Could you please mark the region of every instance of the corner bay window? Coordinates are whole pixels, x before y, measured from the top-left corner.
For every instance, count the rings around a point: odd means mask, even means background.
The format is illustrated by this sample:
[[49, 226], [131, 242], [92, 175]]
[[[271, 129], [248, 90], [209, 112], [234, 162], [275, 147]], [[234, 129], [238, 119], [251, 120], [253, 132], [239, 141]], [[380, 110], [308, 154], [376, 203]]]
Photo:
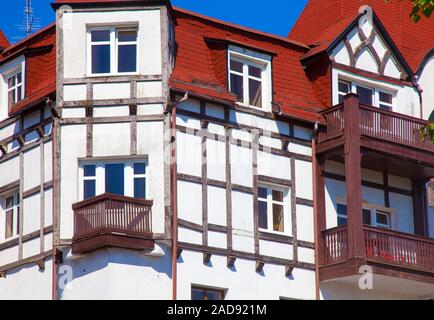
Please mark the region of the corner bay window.
[[5, 225], [4, 239], [8, 239], [16, 235], [18, 235], [19, 231], [19, 223], [20, 225], [19, 216], [20, 205], [19, 200], [19, 196], [18, 191], [14, 193], [3, 197], [3, 208]]
[[80, 194], [82, 199], [87, 199], [103, 193], [109, 193], [137, 198], [146, 199], [147, 195], [147, 163], [145, 162], [134, 161], [134, 162], [83, 163], [80, 167], [82, 181]]
[[287, 207], [288, 199], [288, 190], [278, 188], [269, 186], [260, 186], [258, 189], [258, 216], [259, 221], [258, 224], [259, 228], [268, 231], [284, 233], [289, 233]]
[[24, 93], [23, 78], [21, 69], [17, 72], [11, 75], [7, 78], [8, 92], [8, 103], [9, 107], [10, 107], [15, 104], [22, 100], [24, 97]]
[[[368, 225], [390, 229], [391, 227], [391, 211], [388, 207], [383, 209], [381, 208], [372, 207], [366, 204], [362, 209], [362, 214], [363, 224]], [[347, 224], [347, 209], [345, 204], [339, 203], [337, 205], [337, 222], [338, 226]]]
[[97, 74], [133, 73], [137, 71], [137, 30], [129, 28], [103, 28], [91, 29], [89, 33], [90, 45], [90, 74]]

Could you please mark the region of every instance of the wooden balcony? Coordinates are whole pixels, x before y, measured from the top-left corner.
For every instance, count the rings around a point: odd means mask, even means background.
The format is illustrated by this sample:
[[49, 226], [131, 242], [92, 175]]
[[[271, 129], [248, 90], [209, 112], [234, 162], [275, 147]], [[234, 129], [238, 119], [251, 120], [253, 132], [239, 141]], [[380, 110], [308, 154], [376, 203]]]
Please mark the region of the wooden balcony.
[[103, 194], [92, 198], [88, 199], [73, 205], [74, 215], [74, 234], [72, 246], [73, 253], [84, 253], [106, 247], [115, 247], [142, 250], [151, 250], [155, 247], [152, 238], [152, 201], [110, 194]]
[[[364, 256], [360, 257], [350, 257], [349, 253], [348, 228], [346, 225], [322, 231], [322, 246], [320, 254], [320, 267], [328, 272], [323, 272], [322, 280], [331, 279], [335, 277], [347, 276], [358, 273], [357, 266], [364, 265], [374, 266], [375, 272], [386, 275], [395, 275], [403, 278], [418, 279], [434, 283], [434, 239], [413, 235], [392, 230], [363, 225], [363, 236]], [[358, 260], [356, 264], [351, 263], [351, 260]]]

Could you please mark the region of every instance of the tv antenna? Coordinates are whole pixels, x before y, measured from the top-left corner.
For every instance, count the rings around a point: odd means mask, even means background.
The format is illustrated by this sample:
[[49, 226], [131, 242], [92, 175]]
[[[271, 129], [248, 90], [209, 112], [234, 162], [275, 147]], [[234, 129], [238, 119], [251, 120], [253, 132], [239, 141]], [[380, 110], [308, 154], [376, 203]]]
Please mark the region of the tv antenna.
[[24, 36], [12, 37], [18, 41], [28, 36], [33, 33], [33, 31], [40, 28], [40, 19], [35, 17], [34, 18], [34, 13], [31, 0], [26, 0], [26, 4], [23, 12], [24, 14], [24, 20], [23, 24], [17, 26], [19, 30], [24, 32], [25, 34]]

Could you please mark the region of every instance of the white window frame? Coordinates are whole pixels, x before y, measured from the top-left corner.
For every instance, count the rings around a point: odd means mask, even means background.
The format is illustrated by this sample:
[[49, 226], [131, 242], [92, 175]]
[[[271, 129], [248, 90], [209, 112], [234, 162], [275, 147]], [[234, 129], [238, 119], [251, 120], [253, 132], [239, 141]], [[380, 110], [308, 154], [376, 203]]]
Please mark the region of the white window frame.
[[[88, 27], [87, 32], [87, 73], [88, 77], [110, 76], [123, 75], [135, 75], [139, 74], [139, 58], [140, 60], [139, 51], [139, 32], [138, 25], [134, 25], [132, 26], [96, 26]], [[92, 45], [110, 45], [110, 73], [92, 73]], [[118, 47], [123, 45], [127, 45], [132, 44], [136, 45], [136, 71], [132, 72], [118, 72]], [[137, 40], [129, 42], [122, 42], [119, 45], [118, 36], [119, 31], [137, 31]], [[110, 31], [110, 41], [92, 42], [92, 31], [105, 31]]]
[[[396, 226], [396, 220], [395, 209], [372, 204], [368, 203], [364, 200], [362, 204], [362, 209], [365, 209], [370, 211], [371, 219], [371, 226], [376, 227], [389, 229], [393, 229], [393, 225], [395, 224]], [[376, 216], [377, 212], [388, 215], [388, 219], [389, 225], [387, 226], [383, 224], [378, 223], [377, 221], [377, 217]], [[343, 198], [339, 197], [336, 202], [336, 204], [340, 204], [346, 206], [346, 200]], [[337, 217], [344, 217], [343, 215], [339, 215], [336, 210], [336, 213]], [[346, 215], [345, 217], [347, 219], [348, 219]], [[336, 221], [337, 223], [337, 219], [336, 217]]]
[[[145, 178], [145, 199], [149, 199], [149, 168], [148, 161], [143, 159], [131, 160], [114, 160], [106, 159], [108, 160], [90, 161], [83, 161], [79, 163], [79, 187], [78, 189], [79, 201], [84, 200], [84, 181], [96, 179], [95, 188], [95, 196], [105, 193], [105, 165], [110, 164], [124, 164], [124, 195], [128, 197], [134, 197], [134, 178], [138, 178], [140, 177]], [[96, 165], [96, 170], [95, 177], [84, 177], [84, 165]], [[134, 174], [134, 163], [144, 163], [146, 168], [145, 174]]]
[[[291, 199], [290, 192], [290, 187], [284, 187], [268, 184], [259, 184], [257, 188], [263, 188], [267, 189], [267, 197], [266, 201], [267, 205], [267, 222], [268, 228], [266, 229], [257, 227], [259, 230], [264, 232], [277, 234], [286, 235], [290, 236], [292, 234], [291, 225], [290, 218], [291, 220], [290, 203]], [[273, 229], [273, 203], [279, 204], [283, 204], [283, 210], [284, 220], [283, 224], [284, 230], [283, 232], [277, 231]], [[283, 192], [283, 202], [276, 201], [272, 199], [272, 190]], [[258, 201], [263, 201], [264, 198], [260, 198], [258, 194]]]
[[[19, 217], [19, 213], [18, 211], [20, 207], [19, 190], [13, 190], [1, 195], [1, 201], [2, 215], [1, 222], [2, 220], [1, 227], [1, 231], [0, 233], [1, 237], [0, 241], [2, 242], [9, 241], [15, 239], [19, 237], [19, 228], [18, 223]], [[11, 210], [6, 208], [7, 203], [7, 199], [13, 196], [12, 219], [12, 236], [6, 239], [6, 213]]]
[[[272, 74], [271, 70], [272, 66], [270, 56], [250, 50], [230, 45], [228, 51], [227, 61], [228, 79], [228, 86], [229, 92], [231, 87], [231, 80], [230, 74], [232, 73], [243, 77], [243, 102], [236, 102], [237, 104], [264, 111], [271, 112], [271, 103], [273, 98], [272, 93]], [[256, 80], [261, 82], [262, 107], [258, 107], [249, 104], [249, 78]], [[230, 60], [235, 60], [243, 64], [243, 74], [231, 70], [230, 65]], [[250, 65], [261, 69], [261, 79], [248, 75], [248, 65]]]
[[[385, 89], [378, 87], [374, 85], [366, 84], [362, 82], [345, 78], [338, 78], [337, 89], [337, 93], [338, 101], [339, 103], [339, 95], [344, 93], [339, 91], [339, 83], [344, 82], [350, 85], [350, 92], [357, 94], [357, 86], [359, 86], [367, 89], [372, 90], [373, 94], [372, 95], [373, 106], [379, 108], [381, 104], [387, 105], [391, 107], [391, 111], [395, 111], [397, 104], [397, 92], [389, 89]], [[385, 103], [380, 101], [379, 94], [381, 92], [386, 93], [392, 95], [392, 104]]]

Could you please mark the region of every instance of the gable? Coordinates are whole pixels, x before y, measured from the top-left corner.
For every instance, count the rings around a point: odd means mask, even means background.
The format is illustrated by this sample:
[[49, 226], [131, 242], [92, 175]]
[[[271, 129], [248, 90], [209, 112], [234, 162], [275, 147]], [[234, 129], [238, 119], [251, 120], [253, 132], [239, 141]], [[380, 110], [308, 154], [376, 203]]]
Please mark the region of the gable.
[[365, 14], [359, 16], [351, 26], [329, 50], [330, 57], [334, 62], [358, 69], [370, 72], [375, 73], [381, 76], [386, 76], [399, 79], [406, 79], [409, 75], [401, 61], [400, 54], [396, 49], [383, 28], [372, 12], [372, 10], [369, 6]]

